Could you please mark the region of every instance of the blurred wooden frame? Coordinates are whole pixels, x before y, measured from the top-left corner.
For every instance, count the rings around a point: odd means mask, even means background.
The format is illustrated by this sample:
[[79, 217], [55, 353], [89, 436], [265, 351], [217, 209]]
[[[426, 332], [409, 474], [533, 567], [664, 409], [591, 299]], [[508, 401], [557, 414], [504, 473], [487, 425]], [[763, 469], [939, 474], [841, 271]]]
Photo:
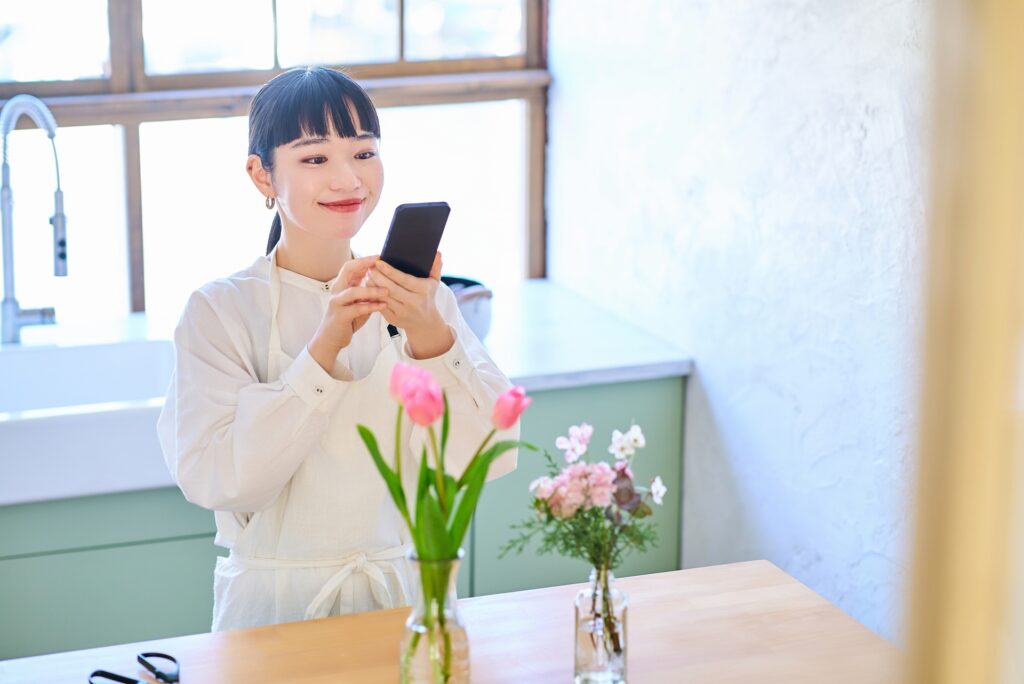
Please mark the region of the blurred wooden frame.
[[1013, 555], [1015, 497], [1021, 497], [1020, 416], [1021, 307], [1024, 302], [1024, 57], [1024, 4], [1018, 0], [949, 0], [935, 4], [933, 138], [927, 325], [918, 474], [919, 482], [907, 677], [914, 684], [993, 684], [1009, 681], [1007, 628], [1011, 625], [1010, 598], [1019, 582], [1010, 571]]
[[[262, 84], [284, 70], [275, 62], [274, 69], [168, 75], [147, 75], [144, 68], [143, 49], [142, 0], [108, 0], [108, 23], [110, 35], [110, 78], [69, 81], [0, 83], [0, 104], [17, 93], [29, 93], [42, 98], [51, 109], [60, 126], [111, 124], [123, 125], [128, 237], [128, 256], [132, 312], [145, 310], [139, 136], [138, 125], [145, 122], [247, 115], [249, 101]], [[330, 66], [341, 68], [364, 86], [379, 107], [523, 99], [527, 105], [526, 223], [524, 233], [527, 258], [525, 278], [546, 276], [544, 190], [547, 89], [551, 79], [547, 71], [546, 30], [547, 0], [524, 0], [525, 50], [520, 56], [424, 61], [404, 61], [404, 0], [398, 0], [400, 60], [391, 63]], [[24, 117], [18, 123], [19, 129], [32, 126]]]

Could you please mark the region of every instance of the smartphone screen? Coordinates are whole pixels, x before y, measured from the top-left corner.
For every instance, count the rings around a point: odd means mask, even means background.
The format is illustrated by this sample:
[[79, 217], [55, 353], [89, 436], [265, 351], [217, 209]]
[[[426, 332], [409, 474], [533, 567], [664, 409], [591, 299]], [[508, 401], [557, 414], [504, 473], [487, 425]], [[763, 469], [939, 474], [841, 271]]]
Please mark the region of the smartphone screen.
[[446, 202], [405, 203], [396, 208], [380, 257], [385, 262], [406, 273], [421, 278], [429, 275], [451, 208]]

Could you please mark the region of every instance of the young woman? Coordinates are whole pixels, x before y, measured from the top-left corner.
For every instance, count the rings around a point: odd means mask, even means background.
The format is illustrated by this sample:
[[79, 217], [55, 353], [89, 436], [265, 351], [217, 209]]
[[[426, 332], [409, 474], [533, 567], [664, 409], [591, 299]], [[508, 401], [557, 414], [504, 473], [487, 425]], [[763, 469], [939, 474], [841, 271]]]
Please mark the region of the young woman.
[[[429, 368], [447, 394], [453, 421], [446, 462], [454, 474], [460, 472], [491, 427], [490, 415], [497, 396], [511, 385], [460, 316], [452, 291], [440, 282], [440, 253], [428, 278], [410, 277], [373, 256], [355, 258], [349, 244], [378, 202], [383, 183], [378, 116], [367, 94], [349, 77], [328, 68], [287, 70], [264, 85], [250, 104], [248, 173], [270, 209], [276, 208], [266, 255], [239, 273], [208, 283], [192, 294], [175, 332], [176, 367], [157, 429], [168, 466], [188, 501], [215, 511], [216, 544], [230, 548], [230, 556], [218, 559], [214, 576], [213, 631], [407, 605], [407, 532], [356, 430], [357, 423], [374, 429], [384, 454], [394, 453], [395, 403], [387, 392], [392, 366], [399, 361]], [[403, 420], [402, 448], [407, 491], [413, 491], [425, 431]], [[492, 464], [490, 479], [516, 469], [515, 450]], [[495, 437], [517, 439], [519, 424]]]

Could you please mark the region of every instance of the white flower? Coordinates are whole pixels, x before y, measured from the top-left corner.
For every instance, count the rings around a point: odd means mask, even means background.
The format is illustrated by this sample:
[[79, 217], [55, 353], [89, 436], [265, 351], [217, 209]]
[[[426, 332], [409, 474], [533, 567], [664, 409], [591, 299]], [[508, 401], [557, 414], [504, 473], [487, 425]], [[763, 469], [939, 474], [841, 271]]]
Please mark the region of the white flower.
[[659, 476], [656, 476], [651, 485], [650, 489], [654, 502], [658, 505], [662, 505], [662, 501], [667, 489]]
[[629, 439], [631, 446], [635, 448], [643, 448], [645, 445], [645, 439], [643, 434], [639, 425], [633, 424], [625, 436], [625, 437]]
[[556, 439], [555, 443], [555, 447], [564, 451], [565, 459], [568, 463], [574, 463], [586, 452], [587, 448], [593, 428], [585, 423], [578, 426], [571, 426], [569, 429], [569, 437], [561, 436]]
[[571, 426], [569, 429], [569, 438], [575, 440], [585, 447], [588, 445], [593, 433], [593, 427], [583, 421], [579, 426]]
[[617, 460], [623, 460], [634, 454], [635, 450], [629, 438], [618, 430], [614, 430], [612, 436], [612, 442], [608, 449], [609, 453], [613, 454]]

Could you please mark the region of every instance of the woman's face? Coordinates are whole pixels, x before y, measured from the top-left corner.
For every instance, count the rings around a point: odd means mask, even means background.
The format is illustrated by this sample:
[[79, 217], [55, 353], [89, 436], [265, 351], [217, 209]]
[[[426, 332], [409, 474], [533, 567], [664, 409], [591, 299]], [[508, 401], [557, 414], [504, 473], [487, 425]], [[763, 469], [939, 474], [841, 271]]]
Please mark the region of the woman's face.
[[383, 168], [379, 155], [379, 141], [373, 134], [360, 130], [356, 137], [340, 137], [332, 130], [327, 138], [303, 137], [275, 148], [271, 181], [284, 225], [296, 228], [322, 239], [350, 239], [355, 235], [377, 204], [383, 185]]

